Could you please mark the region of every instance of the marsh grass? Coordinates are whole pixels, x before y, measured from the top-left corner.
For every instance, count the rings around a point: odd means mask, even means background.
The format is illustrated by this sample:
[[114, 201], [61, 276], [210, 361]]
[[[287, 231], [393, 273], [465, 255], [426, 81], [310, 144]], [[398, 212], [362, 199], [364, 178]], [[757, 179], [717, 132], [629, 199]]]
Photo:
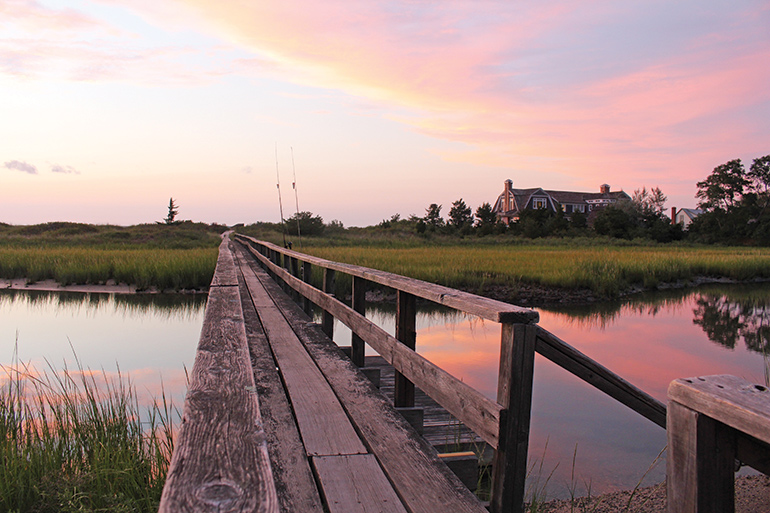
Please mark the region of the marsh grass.
[[0, 277], [10, 279], [25, 278], [29, 283], [51, 279], [63, 285], [76, 284], [103, 284], [109, 280], [134, 285], [140, 290], [152, 288], [163, 289], [203, 289], [208, 287], [213, 276], [217, 255], [217, 248], [176, 249], [107, 249], [72, 247], [52, 247], [32, 248], [0, 246]]
[[442, 246], [390, 248], [319, 246], [305, 248], [308, 253], [327, 259], [378, 269], [452, 287], [480, 293], [490, 284], [509, 286], [514, 291], [522, 284], [531, 284], [572, 290], [587, 289], [600, 296], [612, 298], [632, 288], [654, 288], [662, 284], [693, 280], [700, 277], [725, 278], [737, 280], [770, 279], [770, 249], [756, 249], [667, 246], [599, 246], [492, 245], [478, 246]]
[[144, 414], [140, 410], [135, 391], [127, 378], [120, 376], [111, 381], [104, 372], [94, 373], [78, 365], [76, 369], [59, 371], [49, 366], [48, 371], [41, 374], [15, 360], [11, 366], [5, 367], [0, 390], [0, 471], [0, 510], [45, 512], [64, 511], [157, 511], [173, 447], [173, 406], [166, 401], [165, 394]]

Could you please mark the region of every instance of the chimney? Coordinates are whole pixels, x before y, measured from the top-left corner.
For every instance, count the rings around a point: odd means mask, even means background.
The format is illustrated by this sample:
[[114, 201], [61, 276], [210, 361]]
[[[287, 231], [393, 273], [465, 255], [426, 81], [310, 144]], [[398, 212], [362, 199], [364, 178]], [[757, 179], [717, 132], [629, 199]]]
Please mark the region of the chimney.
[[509, 191], [512, 190], [513, 183], [511, 179], [508, 179], [504, 181], [505, 187], [505, 191]]
[[509, 211], [513, 209], [512, 192], [512, 187], [513, 183], [511, 179], [507, 179], [504, 183], [504, 210]]
[[608, 194], [610, 191], [610, 185], [606, 184], [602, 184], [600, 187], [600, 193], [604, 194]]
[[672, 225], [676, 225], [676, 207], [672, 207], [671, 210], [671, 223]]

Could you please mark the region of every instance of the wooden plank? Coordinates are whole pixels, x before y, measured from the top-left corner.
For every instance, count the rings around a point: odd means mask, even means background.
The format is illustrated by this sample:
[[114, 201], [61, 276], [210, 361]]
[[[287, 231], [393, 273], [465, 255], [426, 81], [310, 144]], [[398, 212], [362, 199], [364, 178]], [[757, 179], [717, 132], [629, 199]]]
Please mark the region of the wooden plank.
[[539, 328], [537, 339], [537, 352], [561, 367], [615, 399], [665, 429], [666, 425], [666, 405], [631, 384], [605, 367], [596, 362], [546, 330]]
[[229, 234], [231, 232], [227, 232], [223, 235], [223, 239], [219, 247], [218, 257], [214, 275], [210, 287], [225, 286], [237, 286], [237, 277], [235, 271], [235, 267], [232, 254], [229, 248], [230, 241]]
[[443, 511], [487, 513], [482, 504], [439, 459], [434, 449], [412, 429], [409, 425], [385, 400], [373, 386], [323, 333], [315, 323], [310, 323], [304, 315], [263, 271], [257, 271], [259, 277], [293, 328], [304, 342], [309, 352], [346, 408], [359, 431], [409, 511], [414, 513]]
[[[323, 290], [325, 293], [333, 296], [335, 287], [335, 270], [325, 269], [323, 271]], [[322, 328], [325, 334], [331, 339], [333, 339], [334, 318], [330, 312], [326, 310], [322, 314]]]
[[756, 385], [738, 377], [726, 375], [710, 376], [673, 380], [668, 389], [669, 399], [677, 402], [766, 443], [770, 443], [770, 389], [761, 385]]
[[459, 380], [412, 350], [407, 348], [396, 339], [364, 317], [334, 298], [309, 285], [295, 279], [277, 266], [271, 266], [267, 259], [252, 248], [248, 250], [283, 280], [289, 283], [321, 308], [329, 311], [358, 335], [396, 369], [472, 430], [493, 447], [498, 447], [498, 428], [501, 406], [487, 398], [473, 388]]
[[[399, 290], [397, 294], [396, 338], [405, 346], [413, 351], [416, 347], [416, 296]], [[415, 385], [398, 371], [395, 376], [394, 405], [397, 407], [414, 407]]]
[[358, 454], [367, 452], [334, 393], [296, 335], [250, 268], [242, 266], [243, 276], [287, 389], [302, 437], [308, 455], [325, 455]]
[[[364, 316], [366, 303], [365, 299], [366, 289], [366, 282], [363, 278], [352, 277], [352, 306], [353, 310]], [[353, 333], [351, 337], [351, 359], [356, 366], [363, 367], [365, 359], [365, 346], [364, 342], [357, 334]]]
[[239, 283], [246, 335], [253, 369], [254, 385], [259, 397], [259, 405], [272, 471], [281, 511], [323, 512], [323, 506], [305, 449], [302, 443], [288, 399], [268, 343], [242, 275], [239, 270]]
[[674, 401], [669, 401], [668, 413], [667, 498], [667, 512], [672, 513], [734, 513], [734, 431], [723, 424]]
[[[278, 512], [278, 503], [260, 415], [257, 395], [253, 391], [254, 384], [248, 353], [238, 290], [233, 287], [213, 287], [210, 291], [199, 345], [184, 406], [182, 422], [161, 499], [159, 512], [191, 511], [214, 512], [227, 511], [255, 511]], [[225, 245], [220, 251], [228, 251]]]
[[325, 499], [330, 513], [406, 513], [406, 510], [373, 455], [369, 454], [361, 455], [327, 456], [312, 458]]
[[[306, 283], [311, 283], [312, 273], [312, 265], [308, 262], [303, 262], [302, 269], [302, 280]], [[303, 309], [306, 314], [307, 315], [312, 318], [313, 314], [312, 308], [312, 304], [309, 299], [308, 299], [303, 296]]]
[[501, 351], [498, 381], [498, 403], [504, 407], [500, 423], [500, 442], [494, 459], [490, 508], [492, 513], [523, 513], [528, 451], [534, 367], [534, 357], [538, 327], [533, 325], [512, 324], [503, 324], [501, 336]]
[[419, 297], [496, 322], [535, 323], [539, 320], [539, 315], [536, 311], [427, 282], [364, 267], [334, 262], [285, 249], [270, 243], [261, 241], [239, 234], [235, 234], [238, 240], [249, 242], [256, 245], [270, 248], [281, 253], [288, 254], [317, 266], [334, 270], [365, 279], [369, 281], [407, 292]]

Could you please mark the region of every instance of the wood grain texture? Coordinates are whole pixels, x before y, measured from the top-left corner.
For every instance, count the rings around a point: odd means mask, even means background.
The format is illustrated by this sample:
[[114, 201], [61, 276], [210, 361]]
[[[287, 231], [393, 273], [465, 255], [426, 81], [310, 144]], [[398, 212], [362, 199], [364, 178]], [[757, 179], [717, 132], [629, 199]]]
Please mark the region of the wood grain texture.
[[229, 248], [230, 241], [229, 232], [223, 234], [223, 239], [220, 245], [215, 271], [210, 287], [227, 286], [237, 286], [238, 283], [232, 254]]
[[668, 389], [668, 398], [766, 443], [770, 443], [770, 389], [762, 385], [756, 385], [738, 377], [725, 375], [678, 379], [671, 382]]
[[[194, 511], [199, 512], [252, 511], [278, 512], [278, 503], [256, 395], [248, 352], [238, 289], [230, 286], [213, 286], [210, 291], [199, 345], [184, 406], [182, 422], [160, 503], [160, 512]], [[224, 244], [219, 252], [229, 251]]]
[[255, 387], [258, 394], [260, 411], [276, 490], [281, 512], [295, 512], [320, 513], [324, 511], [322, 502], [288, 399], [269, 346], [244, 280], [239, 271], [239, 286], [246, 333], [253, 371]]
[[666, 406], [662, 403], [582, 353], [546, 330], [538, 327], [537, 344], [537, 352], [561, 367], [615, 399], [665, 429], [666, 425]]
[[296, 279], [284, 270], [273, 265], [258, 252], [250, 248], [250, 252], [279, 277], [323, 309], [328, 311], [355, 332], [397, 370], [492, 446], [497, 448], [498, 438], [498, 425], [501, 406], [402, 344], [396, 339], [364, 317], [334, 298], [307, 284]]
[[671, 400], [668, 409], [667, 497], [668, 513], [734, 513], [734, 477], [735, 431], [721, 423], [676, 402]]
[[[416, 296], [402, 291], [397, 291], [397, 302], [396, 325], [395, 333], [396, 337], [403, 345], [412, 350], [416, 349]], [[414, 406], [415, 392], [415, 385], [399, 372], [395, 373], [394, 405], [401, 408]]]
[[501, 331], [501, 351], [498, 380], [498, 403], [505, 409], [501, 412], [500, 433], [500, 442], [494, 458], [490, 507], [492, 513], [523, 513], [527, 465], [534, 368], [534, 359], [538, 327], [534, 325], [514, 324], [504, 324]]
[[330, 513], [406, 513], [406, 510], [381, 469], [375, 457], [370, 454], [348, 456], [331, 456], [313, 457], [312, 461]]
[[326, 337], [315, 323], [310, 323], [306, 317], [265, 273], [258, 273], [259, 278], [288, 321], [299, 335], [318, 366], [323, 372], [353, 421], [372, 454], [376, 456], [381, 466], [409, 511], [431, 513], [442, 511], [483, 513], [487, 511], [478, 500], [440, 460], [432, 446], [422, 439], [342, 353], [336, 345]]
[[[366, 280], [356, 277], [352, 277], [352, 309], [365, 317], [366, 303], [365, 297], [366, 293]], [[365, 343], [357, 334], [353, 333], [351, 337], [351, 359], [356, 366], [363, 367], [365, 360]]]
[[284, 249], [270, 243], [257, 240], [240, 234], [235, 234], [236, 239], [258, 246], [265, 247], [286, 254], [320, 267], [334, 270], [369, 280], [376, 283], [407, 292], [419, 297], [496, 322], [536, 323], [539, 319], [539, 314], [535, 311], [431, 283], [360, 266], [339, 263]]
[[292, 403], [293, 409], [308, 456], [325, 455], [361, 454], [367, 452], [334, 393], [291, 327], [265, 290], [262, 284], [250, 269], [244, 268], [244, 279], [256, 309]]

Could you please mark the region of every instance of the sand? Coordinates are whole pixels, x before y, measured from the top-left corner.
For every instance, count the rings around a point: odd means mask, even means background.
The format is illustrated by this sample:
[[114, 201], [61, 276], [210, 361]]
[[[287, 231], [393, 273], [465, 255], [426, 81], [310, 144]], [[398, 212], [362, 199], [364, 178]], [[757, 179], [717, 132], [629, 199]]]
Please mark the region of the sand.
[[[639, 489], [634, 492], [628, 491], [617, 492], [588, 499], [577, 499], [573, 505], [569, 500], [564, 501], [558, 500], [545, 503], [537, 512], [540, 513], [666, 513], [665, 482], [654, 486]], [[770, 513], [770, 477], [762, 475], [755, 475], [736, 478], [736, 513]]]

